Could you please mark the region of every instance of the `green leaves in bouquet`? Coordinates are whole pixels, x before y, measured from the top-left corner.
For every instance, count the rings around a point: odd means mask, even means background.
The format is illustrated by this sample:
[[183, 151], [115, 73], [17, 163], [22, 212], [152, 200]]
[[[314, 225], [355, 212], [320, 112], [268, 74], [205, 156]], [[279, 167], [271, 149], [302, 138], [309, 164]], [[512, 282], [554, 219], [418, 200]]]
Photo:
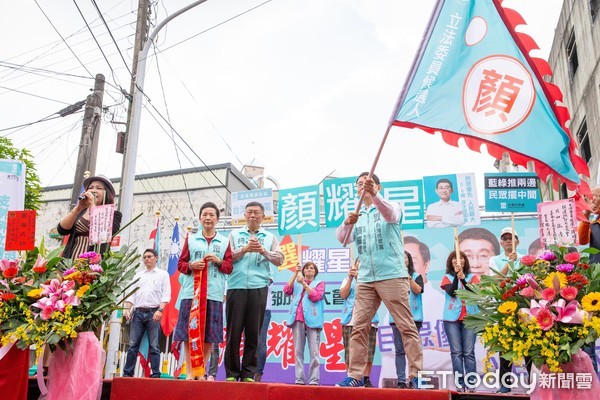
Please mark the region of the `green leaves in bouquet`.
[[79, 313], [86, 317], [81, 327], [80, 331], [96, 331], [110, 315], [114, 311], [121, 308], [122, 303], [136, 291], [133, 287], [135, 283], [133, 279], [135, 275], [136, 271], [135, 265], [139, 258], [139, 255], [136, 249], [128, 250], [125, 246], [115, 253], [106, 253], [110, 256], [102, 261], [100, 265], [103, 271], [100, 277], [91, 284], [89, 290], [81, 297], [81, 303], [77, 308]]

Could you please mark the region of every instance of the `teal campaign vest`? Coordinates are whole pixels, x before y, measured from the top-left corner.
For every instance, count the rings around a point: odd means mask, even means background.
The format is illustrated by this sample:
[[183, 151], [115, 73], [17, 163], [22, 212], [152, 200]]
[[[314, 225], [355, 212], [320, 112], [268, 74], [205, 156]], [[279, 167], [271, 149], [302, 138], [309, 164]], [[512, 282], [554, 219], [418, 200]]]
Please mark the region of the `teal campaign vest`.
[[[275, 268], [266, 257], [254, 252], [252, 253], [247, 253], [237, 260], [233, 262], [233, 270], [228, 281], [228, 289], [255, 289], [267, 287], [269, 279], [273, 277], [274, 273], [270, 268]], [[247, 227], [232, 231], [230, 235], [230, 239], [232, 251], [239, 249], [248, 243], [251, 235]], [[268, 232], [261, 227], [255, 235], [263, 247], [267, 250], [271, 250], [274, 240], [274, 235]]]
[[[415, 294], [411, 289], [409, 293], [409, 300], [411, 311], [413, 315], [415, 321], [423, 322], [423, 311], [422, 296], [422, 292], [419, 294]], [[412, 275], [412, 279], [416, 281], [416, 280], [420, 275], [415, 271]]]
[[[204, 237], [200, 229], [196, 234], [188, 237], [188, 246], [190, 255], [189, 260], [190, 262], [203, 259], [206, 255], [211, 253], [217, 255], [222, 261], [229, 243], [226, 237], [218, 233], [214, 236], [209, 245]], [[222, 302], [223, 300], [227, 275], [221, 272], [215, 264], [211, 262], [208, 266], [208, 288], [207, 299]], [[187, 275], [183, 274], [185, 278], [182, 287], [188, 287], [191, 280], [191, 289], [193, 293], [193, 282], [194, 274]]]
[[[342, 314], [340, 323], [342, 326], [346, 325], [351, 321], [352, 315], [355, 299], [355, 292], [356, 282], [353, 278], [352, 281], [350, 291], [348, 297], [344, 301], [342, 308]], [[372, 324], [376, 324], [379, 323], [377, 311], [372, 320]]]
[[359, 218], [353, 230], [354, 243], [357, 256], [361, 259], [358, 276], [358, 282], [367, 283], [396, 278], [408, 278], [408, 273], [404, 258], [404, 252], [401, 235], [401, 219], [396, 223], [389, 223], [384, 220], [380, 213], [375, 207], [372, 206], [368, 208], [362, 207]]
[[[445, 301], [443, 313], [443, 321], [457, 321], [460, 317], [462, 306], [462, 302], [459, 298], [450, 296], [447, 292], [443, 292], [445, 293]], [[467, 305], [466, 308], [467, 314], [476, 314], [479, 312], [477, 306], [471, 306]], [[475, 275], [471, 273], [466, 276], [467, 283], [471, 283]], [[445, 276], [452, 282], [454, 279], [454, 275], [446, 274]], [[463, 283], [459, 281], [458, 289], [464, 289]]]
[[[296, 312], [302, 296], [302, 300], [303, 314], [305, 323], [308, 327], [316, 329], [322, 329], [324, 322], [324, 297], [320, 300], [316, 302], [311, 302], [307, 293], [302, 294], [304, 291], [303, 286], [297, 282], [295, 282], [293, 292], [291, 305], [287, 320], [287, 327], [291, 326], [295, 322]], [[321, 281], [317, 281], [315, 278], [309, 285], [309, 287], [314, 289]]]

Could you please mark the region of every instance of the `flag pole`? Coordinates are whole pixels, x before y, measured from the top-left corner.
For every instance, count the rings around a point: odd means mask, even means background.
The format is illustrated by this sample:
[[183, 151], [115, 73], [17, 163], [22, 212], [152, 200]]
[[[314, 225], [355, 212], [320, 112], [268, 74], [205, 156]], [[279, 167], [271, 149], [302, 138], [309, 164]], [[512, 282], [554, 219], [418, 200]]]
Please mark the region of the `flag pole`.
[[[375, 158], [368, 176], [369, 180], [373, 175], [381, 154], [385, 143], [389, 134], [390, 130], [393, 125], [389, 124], [386, 130]], [[365, 194], [365, 192], [363, 191], [357, 203], [356, 210], [355, 212], [358, 213], [359, 212], [363, 202]], [[346, 247], [351, 233], [353, 229], [347, 230], [347, 232], [342, 243], [343, 247]]]
[[454, 231], [454, 242], [455, 254], [458, 265], [460, 266], [461, 262], [460, 248], [459, 243], [458, 233], [458, 229], [455, 225], [453, 229]]
[[[439, 17], [445, 0], [437, 0], [432, 13], [428, 22], [427, 28], [421, 41], [419, 48], [411, 66], [403, 87], [391, 116], [384, 136], [377, 154], [374, 161], [368, 177], [371, 178], [378, 162], [378, 160], [388, 136], [390, 130], [395, 120], [396, 115], [410, 88], [410, 83], [414, 77], [424, 54], [435, 26], [435, 22]], [[342, 243], [343, 247], [347, 245], [352, 229], [350, 229], [346, 234]], [[356, 211], [358, 213], [364, 199], [364, 191], [357, 204]]]
[[298, 261], [301, 266], [302, 264], [302, 234], [298, 234], [297, 254]]

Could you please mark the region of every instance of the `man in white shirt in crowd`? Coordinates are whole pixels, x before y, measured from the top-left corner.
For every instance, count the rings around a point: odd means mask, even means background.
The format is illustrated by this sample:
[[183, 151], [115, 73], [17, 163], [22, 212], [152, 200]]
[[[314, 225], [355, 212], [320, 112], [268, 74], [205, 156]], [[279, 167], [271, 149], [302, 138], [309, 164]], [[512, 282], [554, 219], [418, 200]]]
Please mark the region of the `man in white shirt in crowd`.
[[457, 202], [450, 199], [453, 192], [453, 187], [452, 183], [449, 179], [443, 178], [437, 181], [436, 186], [436, 192], [440, 199], [439, 201], [431, 204], [427, 207], [425, 219], [426, 219], [428, 228], [439, 228], [457, 226], [463, 225], [465, 221], [461, 205]]
[[124, 376], [129, 378], [133, 376], [139, 348], [144, 332], [148, 333], [150, 363], [152, 372], [151, 378], [160, 378], [160, 350], [158, 344], [160, 322], [164, 308], [169, 303], [171, 296], [171, 290], [168, 272], [157, 267], [158, 255], [157, 251], [153, 249], [146, 249], [143, 254], [143, 260], [146, 268], [138, 272], [135, 277], [137, 290], [125, 303], [124, 317], [130, 321], [130, 341], [124, 369]]
[[[519, 241], [517, 233], [513, 231], [511, 227], [506, 227], [501, 230], [500, 237], [500, 244], [504, 251], [490, 259], [490, 267], [504, 275], [508, 272], [509, 261], [514, 261], [513, 269], [519, 269], [519, 260], [524, 255], [517, 253], [517, 248], [519, 244]], [[513, 248], [513, 233], [514, 235], [514, 250]], [[495, 274], [490, 269], [490, 275]]]

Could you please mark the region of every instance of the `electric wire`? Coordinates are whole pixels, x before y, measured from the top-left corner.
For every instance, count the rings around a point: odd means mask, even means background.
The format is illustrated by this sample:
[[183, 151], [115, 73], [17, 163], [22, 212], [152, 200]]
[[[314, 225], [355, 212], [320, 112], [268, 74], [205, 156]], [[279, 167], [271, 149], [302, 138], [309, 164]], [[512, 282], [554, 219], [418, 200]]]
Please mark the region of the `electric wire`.
[[[166, 98], [164, 84], [158, 58], [156, 58], [156, 64], [159, 77], [159, 80], [161, 88], [165, 109], [169, 123], [171, 123], [171, 120]], [[192, 213], [194, 212], [194, 207], [190, 196], [185, 177], [185, 174], [181, 173], [185, 189], [188, 199]], [[177, 147], [175, 144], [175, 138], [173, 133], [171, 130], [171, 139], [174, 145], [176, 156], [180, 171], [182, 168], [181, 161]]]
[[52, 27], [59, 36], [63, 42], [71, 52], [86, 72], [92, 77], [93, 77], [93, 75], [87, 68], [72, 49], [63, 37], [58, 30], [44, 11], [39, 4], [37, 0], [34, 0], [36, 4], [44, 16], [48, 21]]

